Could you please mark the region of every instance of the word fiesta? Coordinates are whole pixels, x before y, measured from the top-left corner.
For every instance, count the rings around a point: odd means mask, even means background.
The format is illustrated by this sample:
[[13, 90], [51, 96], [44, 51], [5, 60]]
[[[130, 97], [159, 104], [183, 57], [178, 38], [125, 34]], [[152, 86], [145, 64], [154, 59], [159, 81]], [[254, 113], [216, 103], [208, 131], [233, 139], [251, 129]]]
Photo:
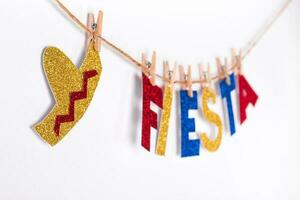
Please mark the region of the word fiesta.
[[[183, 78], [183, 83], [180, 92], [180, 105], [181, 149], [181, 157], [198, 156], [202, 146], [210, 152], [218, 151], [222, 141], [223, 129], [224, 123], [219, 114], [209, 108], [209, 102], [216, 103], [217, 93], [211, 86], [208, 72], [203, 72], [201, 87], [202, 91], [201, 103], [203, 115], [206, 121], [216, 127], [217, 132], [215, 139], [210, 139], [208, 133], [200, 133], [198, 139], [189, 139], [189, 134], [195, 131], [195, 119], [188, 116], [189, 110], [196, 110], [199, 108], [198, 101], [199, 91], [192, 90], [191, 71], [189, 66], [189, 71], [187, 75], [183, 76], [183, 68], [181, 68], [181, 81]], [[169, 70], [168, 63], [164, 63], [164, 73], [169, 81], [167, 81], [164, 90], [155, 84], [154, 74], [150, 66], [148, 71], [143, 70], [142, 75], [143, 92], [141, 140], [141, 145], [148, 151], [150, 151], [151, 133], [151, 127], [158, 131], [155, 152], [158, 155], [164, 156], [166, 151], [169, 123], [173, 99], [173, 86], [176, 69], [174, 66], [173, 74], [173, 78]], [[255, 107], [258, 97], [245, 77], [241, 72], [241, 56], [233, 56], [233, 60], [234, 72], [228, 72], [227, 65], [223, 66], [217, 61], [219, 75], [218, 84], [220, 95], [226, 106], [226, 113], [230, 134], [234, 135], [236, 131], [236, 123], [234, 119], [234, 114], [232, 104], [232, 95], [233, 91], [237, 90], [238, 99], [239, 123], [243, 124], [247, 117], [246, 109], [251, 104]], [[158, 114], [150, 109], [151, 102], [158, 106], [162, 111], [160, 119], [158, 119]]]

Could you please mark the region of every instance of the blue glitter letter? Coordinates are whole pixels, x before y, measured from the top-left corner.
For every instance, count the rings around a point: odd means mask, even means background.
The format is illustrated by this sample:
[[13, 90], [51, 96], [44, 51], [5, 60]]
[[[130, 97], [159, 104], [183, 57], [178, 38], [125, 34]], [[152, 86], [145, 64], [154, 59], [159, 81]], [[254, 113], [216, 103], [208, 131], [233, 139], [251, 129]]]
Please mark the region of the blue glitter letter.
[[198, 109], [197, 92], [198, 91], [193, 91], [193, 96], [192, 98], [188, 96], [188, 92], [183, 90], [180, 91], [181, 107], [181, 136], [181, 156], [183, 157], [194, 156], [199, 155], [200, 141], [199, 139], [195, 140], [189, 140], [189, 132], [195, 132], [195, 120], [192, 118], [188, 118], [188, 114], [190, 109]]
[[235, 127], [234, 116], [232, 107], [231, 92], [236, 89], [235, 84], [235, 78], [234, 74], [231, 74], [230, 77], [230, 85], [227, 84], [225, 79], [220, 82], [220, 86], [221, 94], [222, 98], [226, 98], [227, 109], [229, 121], [231, 135], [232, 135], [236, 132]]

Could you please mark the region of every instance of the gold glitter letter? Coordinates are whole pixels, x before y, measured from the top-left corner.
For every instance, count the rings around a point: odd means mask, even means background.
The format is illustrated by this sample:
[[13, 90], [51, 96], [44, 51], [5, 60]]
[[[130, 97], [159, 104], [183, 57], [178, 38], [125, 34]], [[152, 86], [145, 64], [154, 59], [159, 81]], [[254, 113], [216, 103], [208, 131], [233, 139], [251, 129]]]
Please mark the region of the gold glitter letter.
[[173, 95], [172, 92], [172, 86], [168, 85], [167, 87], [166, 85], [163, 101], [163, 106], [162, 117], [161, 119], [159, 132], [157, 145], [156, 150], [156, 154], [159, 155], [165, 155], [166, 145], [167, 138], [168, 132], [169, 122], [172, 104]]
[[208, 104], [208, 100], [211, 98], [214, 104], [216, 101], [216, 95], [214, 91], [208, 88], [204, 88], [203, 91], [202, 102], [202, 106], [204, 117], [210, 122], [218, 127], [218, 134], [216, 138], [217, 139], [211, 140], [207, 137], [206, 133], [201, 133], [200, 136], [203, 146], [209, 151], [213, 152], [217, 150], [219, 147], [221, 143], [222, 137], [222, 133], [223, 127], [221, 119], [219, 115], [209, 109]]

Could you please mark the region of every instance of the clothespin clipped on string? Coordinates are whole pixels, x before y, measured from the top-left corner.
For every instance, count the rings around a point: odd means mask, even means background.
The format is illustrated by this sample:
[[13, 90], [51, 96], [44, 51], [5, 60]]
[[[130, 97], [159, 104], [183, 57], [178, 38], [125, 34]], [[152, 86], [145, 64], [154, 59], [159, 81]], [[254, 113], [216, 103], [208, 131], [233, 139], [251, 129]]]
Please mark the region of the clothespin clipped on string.
[[226, 78], [226, 82], [229, 86], [230, 82], [230, 81], [228, 69], [228, 62], [227, 58], [225, 58], [225, 62], [223, 66], [221, 59], [218, 57], [216, 58], [216, 62], [218, 73], [218, 79], [221, 80], [225, 78]]
[[147, 75], [150, 80], [150, 82], [153, 86], [156, 85], [156, 62], [157, 58], [155, 50], [152, 55], [152, 57], [151, 62], [147, 61], [147, 59], [144, 53], [142, 53], [142, 69], [143, 73]]
[[163, 64], [164, 76], [164, 80], [167, 81], [168, 86], [171, 87], [171, 91], [173, 92], [174, 90], [174, 86], [175, 80], [177, 73], [177, 66], [175, 62], [172, 72], [170, 69], [169, 64], [169, 62], [168, 61], [164, 61]]
[[101, 48], [101, 38], [98, 37], [102, 35], [103, 11], [99, 11], [98, 14], [97, 22], [95, 24], [94, 14], [90, 13], [88, 15], [88, 23], [87, 21], [88, 30], [92, 33], [88, 33], [87, 36], [87, 46], [86, 44], [87, 48], [92, 40], [94, 43], [94, 49], [98, 52], [100, 52]]
[[211, 74], [210, 65], [208, 62], [207, 69], [207, 70], [204, 69], [204, 65], [202, 64], [200, 64], [199, 68], [200, 73], [201, 87], [204, 88], [211, 88]]
[[236, 53], [238, 52], [234, 49], [231, 50], [232, 58], [232, 66], [234, 66], [234, 70], [236, 75], [241, 74], [242, 74], [242, 50], [239, 51], [239, 54]]
[[180, 73], [181, 89], [184, 90], [188, 90], [188, 94], [190, 98], [191, 97], [193, 96], [192, 85], [191, 70], [191, 66], [188, 66], [188, 73], [186, 74], [184, 70], [184, 67], [182, 66], [180, 66]]

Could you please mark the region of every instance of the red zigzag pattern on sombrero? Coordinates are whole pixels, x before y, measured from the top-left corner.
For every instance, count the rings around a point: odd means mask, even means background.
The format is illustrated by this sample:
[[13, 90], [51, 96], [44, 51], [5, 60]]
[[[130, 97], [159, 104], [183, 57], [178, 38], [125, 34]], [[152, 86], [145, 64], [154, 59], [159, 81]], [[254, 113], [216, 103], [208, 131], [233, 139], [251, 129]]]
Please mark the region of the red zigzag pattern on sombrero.
[[75, 119], [74, 113], [75, 109], [75, 102], [79, 100], [81, 100], [87, 98], [87, 89], [88, 79], [89, 79], [99, 74], [98, 73], [96, 70], [91, 70], [83, 73], [83, 86], [81, 91], [75, 92], [70, 93], [70, 94], [69, 113], [66, 115], [58, 115], [56, 118], [55, 122], [54, 131], [57, 136], [59, 136], [60, 131], [60, 127], [62, 123], [71, 122], [73, 122]]

